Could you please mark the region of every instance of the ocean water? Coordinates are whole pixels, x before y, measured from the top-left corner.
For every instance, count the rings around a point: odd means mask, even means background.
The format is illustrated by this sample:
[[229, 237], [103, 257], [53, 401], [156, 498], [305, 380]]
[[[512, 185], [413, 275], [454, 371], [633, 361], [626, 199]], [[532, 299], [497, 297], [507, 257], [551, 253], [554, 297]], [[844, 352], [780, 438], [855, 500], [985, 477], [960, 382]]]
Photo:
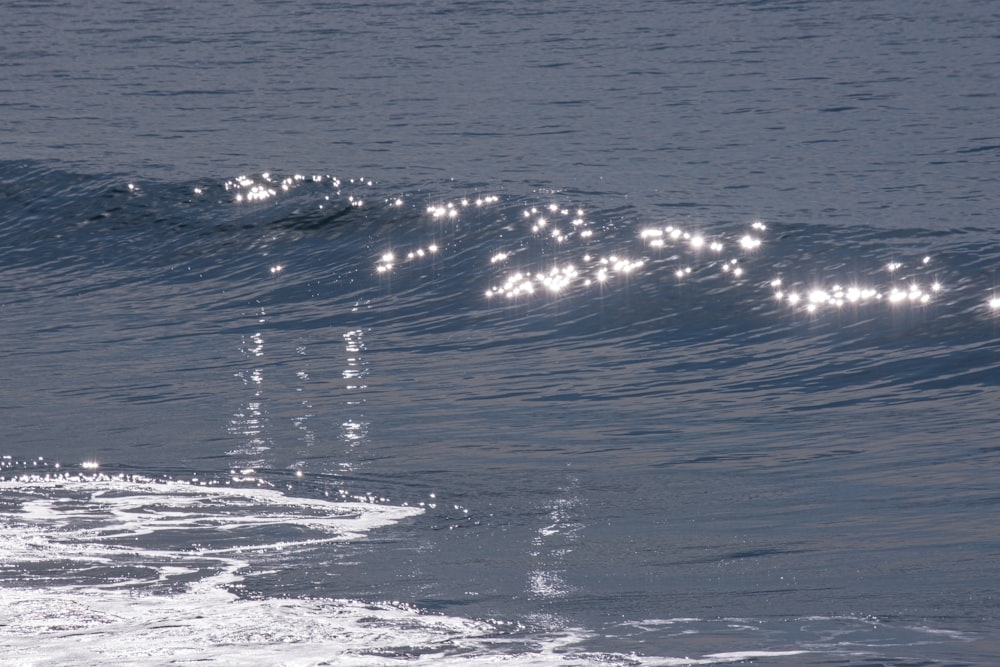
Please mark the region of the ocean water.
[[387, 3], [5, 3], [0, 9], [0, 653], [2, 664], [566, 665], [989, 666], [1000, 660], [1000, 130], [1000, 8], [993, 2], [460, 2], [406, 1]]

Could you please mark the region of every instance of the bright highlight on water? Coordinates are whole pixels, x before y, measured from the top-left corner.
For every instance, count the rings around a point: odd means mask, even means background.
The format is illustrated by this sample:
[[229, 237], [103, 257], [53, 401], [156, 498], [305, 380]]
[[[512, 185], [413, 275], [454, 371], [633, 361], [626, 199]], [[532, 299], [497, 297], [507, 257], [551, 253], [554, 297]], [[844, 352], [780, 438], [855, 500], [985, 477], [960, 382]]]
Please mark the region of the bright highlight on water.
[[[671, 224], [660, 227], [645, 227], [638, 234], [639, 250], [657, 254], [638, 257], [623, 257], [618, 254], [594, 254], [601, 241], [581, 209], [570, 210], [553, 203], [542, 209], [532, 206], [521, 213], [532, 237], [515, 249], [496, 250], [488, 259], [491, 265], [518, 265], [500, 283], [490, 286], [484, 293], [486, 297], [503, 296], [510, 299], [534, 294], [536, 289], [548, 294], [559, 294], [575, 288], [588, 288], [605, 284], [613, 276], [633, 276], [649, 261], [663, 262], [665, 252], [674, 252], [667, 258], [678, 265], [673, 274], [679, 280], [714, 270], [737, 279], [749, 280], [747, 265], [766, 261], [761, 255], [768, 227], [760, 220], [750, 221], [746, 232], [736, 238], [717, 235], [706, 237], [706, 231], [690, 230]], [[884, 269], [892, 282], [877, 284], [878, 267], [870, 267], [869, 284], [830, 282], [829, 287], [788, 280], [779, 275], [768, 279], [775, 300], [785, 303], [792, 309], [814, 314], [823, 308], [883, 302], [927, 306], [945, 287], [935, 276], [929, 254], [914, 262], [910, 271], [906, 272], [907, 265], [897, 260], [886, 262]], [[431, 219], [460, 222], [462, 212], [470, 208], [481, 209], [500, 203], [498, 194], [428, 206], [426, 210]], [[528, 252], [533, 244], [556, 257], [545, 260], [549, 267], [529, 268], [517, 261], [518, 254]], [[244, 176], [225, 185], [227, 189], [237, 187], [247, 191], [234, 194], [234, 202], [251, 201], [263, 186]], [[439, 243], [431, 242], [424, 246], [405, 250], [405, 262], [419, 261], [438, 253]], [[398, 266], [395, 250], [385, 250], [374, 268], [380, 274], [389, 273]], [[559, 258], [567, 254], [571, 245], [581, 253], [576, 260], [559, 263]], [[286, 191], [304, 176], [282, 179], [282, 189]], [[989, 297], [984, 305], [991, 309], [1000, 308], [1000, 299]], [[342, 184], [339, 179], [328, 177], [329, 185], [339, 193]], [[351, 194], [348, 199], [352, 206], [363, 207], [363, 201]], [[724, 251], [727, 246], [740, 249], [738, 255], [726, 257]], [[404, 199], [398, 198], [387, 204], [398, 207], [404, 206]], [[551, 241], [562, 247], [558, 253], [545, 245]], [[763, 278], [759, 273], [751, 287], [759, 287]], [[323, 184], [324, 177], [314, 176], [310, 181]], [[800, 272], [813, 272], [809, 266], [798, 266]], [[271, 272], [278, 272], [283, 268], [277, 264]]]

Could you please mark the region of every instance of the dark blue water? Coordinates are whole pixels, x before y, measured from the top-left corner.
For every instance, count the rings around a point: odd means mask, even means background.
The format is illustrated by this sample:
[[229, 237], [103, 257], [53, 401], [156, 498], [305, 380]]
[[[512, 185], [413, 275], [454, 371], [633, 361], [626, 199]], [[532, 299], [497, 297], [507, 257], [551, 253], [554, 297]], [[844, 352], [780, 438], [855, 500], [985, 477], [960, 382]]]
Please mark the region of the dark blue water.
[[997, 409], [1000, 405], [1000, 270], [997, 5], [987, 2], [633, 2], [619, 3], [235, 3], [82, 7], [67, 3], [7, 3], [0, 10], [0, 521], [0, 654], [5, 664], [230, 664], [993, 665], [1000, 656]]

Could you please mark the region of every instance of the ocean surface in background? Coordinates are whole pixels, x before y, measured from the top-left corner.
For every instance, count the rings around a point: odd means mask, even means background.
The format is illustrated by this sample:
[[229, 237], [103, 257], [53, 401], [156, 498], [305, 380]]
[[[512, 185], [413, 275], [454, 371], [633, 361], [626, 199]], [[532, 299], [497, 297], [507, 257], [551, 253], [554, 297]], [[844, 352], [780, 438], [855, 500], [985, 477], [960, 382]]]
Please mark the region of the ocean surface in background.
[[7, 664], [567, 665], [988, 666], [1000, 660], [1000, 226], [1000, 8], [995, 2], [430, 2], [6, 3], [0, 8], [0, 554], [0, 662]]

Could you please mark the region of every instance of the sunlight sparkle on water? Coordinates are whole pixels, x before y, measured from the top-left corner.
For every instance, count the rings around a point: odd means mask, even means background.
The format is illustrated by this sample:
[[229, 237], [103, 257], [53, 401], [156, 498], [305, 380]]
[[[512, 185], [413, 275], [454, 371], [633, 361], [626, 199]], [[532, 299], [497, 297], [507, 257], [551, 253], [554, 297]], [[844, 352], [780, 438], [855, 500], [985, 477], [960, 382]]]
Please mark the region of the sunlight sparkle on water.
[[[533, 294], [541, 287], [551, 293], [562, 293], [576, 285], [584, 287], [606, 283], [616, 276], [628, 276], [646, 268], [650, 260], [646, 257], [627, 257], [622, 252], [597, 257], [588, 252], [580, 255], [584, 268], [580, 270], [558, 266], [529, 271], [522, 267], [521, 271], [510, 275], [502, 282], [486, 290], [485, 294], [489, 297], [502, 293], [509, 297]], [[594, 238], [594, 231], [583, 218], [584, 212], [579, 209], [574, 211], [554, 203], [541, 207], [534, 206], [523, 209], [521, 214], [538, 241], [552, 240], [561, 245], [568, 245], [573, 239], [588, 240]], [[726, 246], [722, 239], [710, 239], [700, 231], [690, 231], [671, 223], [662, 227], [654, 226], [641, 228], [638, 237], [647, 247], [659, 250], [670, 246], [683, 253], [691, 253], [690, 259], [696, 261], [701, 250], [706, 247], [717, 254]], [[722, 271], [736, 278], [742, 278], [747, 270], [733, 257], [721, 265]], [[761, 237], [746, 234], [741, 244], [743, 251], [754, 251], [762, 245]], [[507, 251], [496, 251], [489, 258], [490, 264], [500, 264], [510, 259], [511, 253]], [[675, 270], [675, 276], [680, 279], [692, 274], [695, 267], [689, 264], [682, 264]], [[759, 220], [749, 226], [759, 234], [767, 229]], [[558, 223], [558, 219], [565, 216], [570, 229]], [[542, 246], [541, 251], [544, 259], [546, 250], [552, 253], [551, 246]]]
[[515, 272], [508, 276], [505, 282], [486, 291], [486, 297], [500, 295], [512, 298], [519, 296], [534, 294], [536, 287], [542, 287], [552, 293], [559, 293], [571, 285], [573, 281], [579, 277], [579, 273], [575, 266], [570, 264], [561, 266], [554, 266], [546, 272], [534, 274], [527, 272]]
[[393, 252], [384, 252], [380, 259], [381, 261], [376, 265], [376, 269], [380, 274], [393, 269], [395, 257]]
[[[923, 255], [921, 261], [912, 263], [916, 267], [910, 275], [900, 273], [905, 265], [900, 261], [892, 260], [881, 266], [892, 276], [893, 283], [882, 288], [872, 285], [865, 286], [856, 284], [845, 286], [835, 283], [830, 287], [813, 285], [810, 288], [798, 283], [798, 288], [806, 290], [806, 312], [815, 313], [824, 308], [840, 308], [846, 306], [860, 306], [881, 302], [890, 304], [897, 308], [905, 305], [922, 307], [932, 303], [934, 297], [945, 289], [937, 278], [924, 283], [920, 280], [919, 271], [931, 264], [931, 256]], [[772, 280], [770, 284], [773, 289], [776, 300], [795, 307], [796, 302], [791, 291], [783, 288], [787, 280], [780, 277]]]
[[426, 212], [436, 219], [457, 219], [461, 210], [473, 206], [479, 208], [499, 201], [499, 197], [495, 195], [484, 195], [470, 201], [468, 198], [462, 198], [457, 203], [453, 202], [448, 202], [441, 204], [434, 204], [427, 207]]
[[[711, 268], [732, 280], [730, 289], [765, 290], [760, 296], [772, 299], [788, 310], [817, 314], [825, 310], [861, 307], [879, 303], [913, 307], [926, 306], [944, 289], [941, 283], [920, 270], [932, 264], [931, 255], [923, 254], [871, 266], [870, 285], [855, 281], [837, 282], [834, 275], [816, 281], [817, 267], [795, 266], [794, 257], [765, 257], [764, 250], [769, 226], [757, 219], [735, 234], [707, 233], [702, 226], [687, 229], [679, 224], [644, 225], [637, 229], [631, 245], [616, 235], [614, 253], [600, 247], [602, 234], [622, 228], [615, 220], [600, 228], [584, 218], [584, 212], [554, 201], [522, 208], [519, 216], [530, 235], [512, 242], [506, 226], [483, 261], [502, 271], [482, 293], [489, 300], [502, 295], [508, 299], [563, 295], [577, 288], [589, 293], [598, 285], [603, 299], [612, 293], [615, 285], [653, 275], [666, 263], [679, 282], [697, 274], [699, 283], [712, 280]], [[388, 250], [375, 263], [379, 274], [426, 260], [439, 250], [436, 244]], [[479, 208], [499, 201], [498, 197], [490, 195], [431, 204], [425, 210], [433, 220], [455, 220], [469, 207]], [[760, 261], [782, 269], [782, 275], [754, 283], [753, 276]], [[875, 276], [881, 267], [892, 276], [881, 286]], [[1000, 295], [989, 300], [991, 309], [1000, 310]], [[507, 270], [515, 255], [523, 263], [515, 270]], [[727, 248], [735, 249], [729, 258], [717, 257]], [[395, 206], [402, 206], [402, 198], [385, 200]], [[254, 188], [253, 182], [240, 181], [241, 188]], [[446, 233], [438, 227], [435, 234]]]
[[[417, 247], [407, 252], [403, 261], [408, 262], [416, 262], [433, 255], [439, 251], [439, 247], [436, 243], [432, 243], [424, 247]], [[395, 252], [391, 251], [386, 251], [380, 258], [375, 267], [377, 272], [381, 274], [391, 271], [396, 267], [398, 263]]]
[[[856, 305], [880, 299], [879, 293], [874, 289], [866, 287], [850, 286], [846, 287], [835, 284], [829, 288], [819, 287], [812, 287], [805, 296], [807, 313], [816, 313], [820, 307], [830, 307], [839, 308], [849, 304]], [[774, 296], [776, 300], [785, 302], [792, 306], [796, 306], [803, 297], [794, 291], [786, 292], [780, 288], [783, 282], [781, 278], [776, 278], [769, 284], [775, 289]]]

